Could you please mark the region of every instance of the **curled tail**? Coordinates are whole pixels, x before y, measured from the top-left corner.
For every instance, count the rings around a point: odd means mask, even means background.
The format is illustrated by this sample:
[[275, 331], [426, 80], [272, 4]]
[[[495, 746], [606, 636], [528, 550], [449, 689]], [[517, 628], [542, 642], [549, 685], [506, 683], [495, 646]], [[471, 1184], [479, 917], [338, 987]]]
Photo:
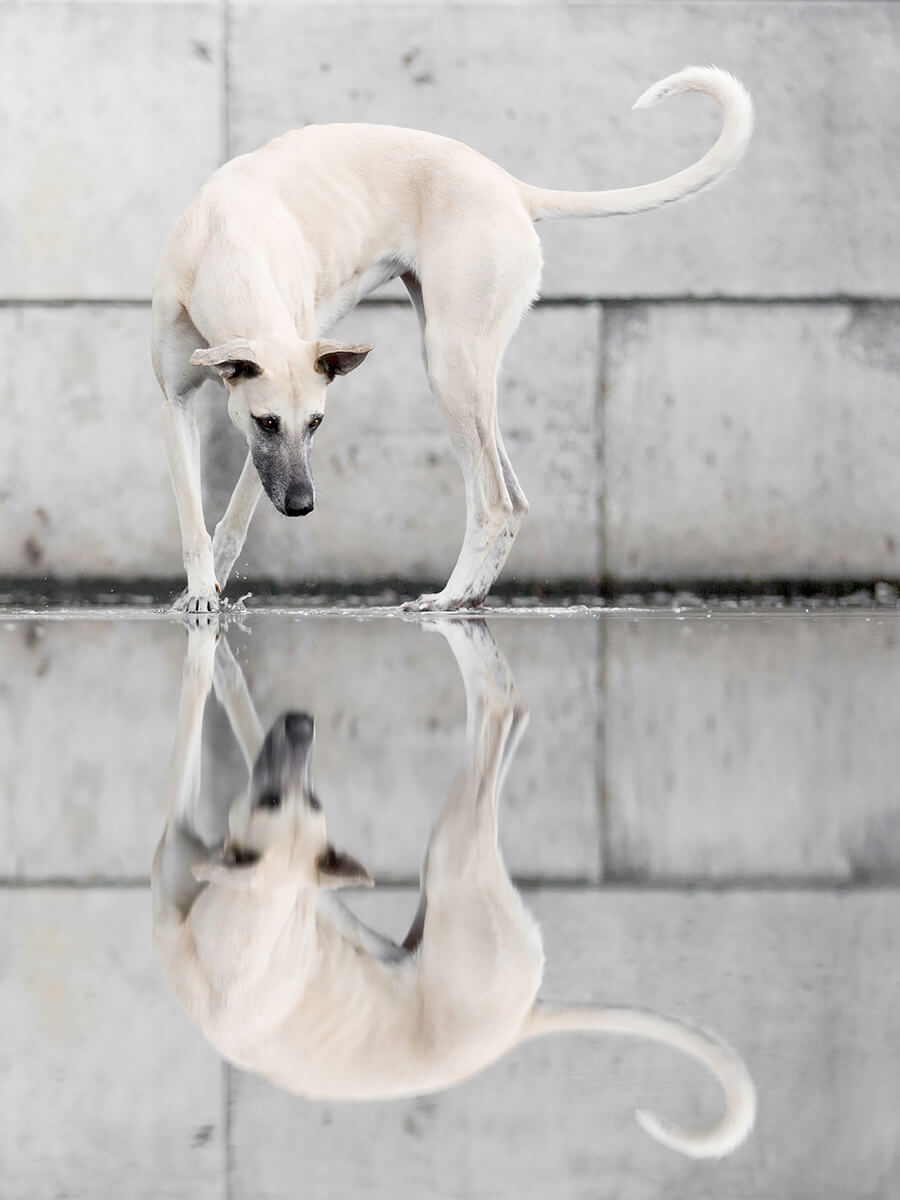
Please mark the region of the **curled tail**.
[[725, 1094], [726, 1109], [718, 1123], [706, 1131], [691, 1132], [680, 1129], [643, 1110], [636, 1110], [636, 1119], [650, 1136], [667, 1147], [691, 1158], [719, 1158], [731, 1153], [740, 1146], [753, 1129], [756, 1113], [756, 1094], [754, 1085], [745, 1064], [731, 1048], [710, 1034], [661, 1015], [631, 1008], [578, 1008], [550, 1009], [536, 1004], [525, 1023], [522, 1040], [553, 1033], [568, 1032], [616, 1033], [649, 1039], [673, 1047], [696, 1059], [716, 1077]]
[[689, 67], [654, 84], [634, 104], [633, 108], [647, 108], [670, 96], [689, 91], [705, 92], [717, 100], [724, 110], [723, 126], [718, 139], [708, 152], [695, 164], [660, 181], [635, 187], [593, 192], [564, 191], [542, 188], [520, 183], [525, 204], [533, 218], [605, 216], [633, 214], [650, 210], [683, 198], [715, 182], [736, 165], [745, 150], [753, 129], [753, 106], [749, 95], [737, 78], [722, 70], [710, 67]]

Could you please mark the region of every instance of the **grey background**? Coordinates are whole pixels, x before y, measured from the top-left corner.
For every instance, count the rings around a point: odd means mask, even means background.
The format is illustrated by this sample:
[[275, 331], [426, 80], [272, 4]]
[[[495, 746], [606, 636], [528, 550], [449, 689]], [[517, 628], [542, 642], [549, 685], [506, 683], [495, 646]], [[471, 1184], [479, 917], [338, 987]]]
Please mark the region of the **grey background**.
[[[744, 163], [725, 184], [682, 205], [636, 218], [542, 223], [546, 298], [526, 318], [508, 353], [500, 404], [506, 442], [533, 506], [505, 575], [527, 580], [875, 578], [900, 574], [896, 321], [898, 285], [895, 195], [900, 146], [900, 6], [888, 0], [714, 0], [625, 3], [295, 3], [0, 0], [0, 138], [0, 341], [7, 436], [0, 441], [0, 573], [17, 577], [180, 577], [180, 544], [160, 434], [158, 390], [147, 360], [148, 300], [154, 264], [170, 225], [209, 173], [223, 160], [304, 121], [367, 120], [424, 127], [465, 140], [523, 179], [564, 188], [616, 186], [654, 179], [696, 158], [716, 136], [719, 112], [709, 99], [690, 95], [638, 114], [629, 107], [648, 83], [688, 63], [713, 61], [741, 76], [757, 103], [757, 131]], [[336, 385], [314, 459], [321, 504], [300, 526], [261, 507], [238, 570], [281, 583], [446, 577], [462, 536], [463, 504], [459, 475], [420, 367], [416, 322], [398, 291], [354, 313], [345, 330], [378, 346], [363, 370]], [[212, 385], [204, 403], [209, 523], [221, 510], [244, 453]]]

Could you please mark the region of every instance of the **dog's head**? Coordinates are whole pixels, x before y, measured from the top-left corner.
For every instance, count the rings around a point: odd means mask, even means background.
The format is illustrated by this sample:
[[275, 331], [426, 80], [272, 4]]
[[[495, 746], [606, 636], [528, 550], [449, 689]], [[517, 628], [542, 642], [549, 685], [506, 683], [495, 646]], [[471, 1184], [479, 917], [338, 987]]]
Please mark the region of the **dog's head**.
[[287, 711], [275, 720], [255, 761], [247, 793], [234, 802], [229, 814], [229, 830], [221, 855], [193, 867], [195, 878], [236, 887], [314, 887], [330, 888], [373, 883], [366, 869], [351, 856], [337, 851], [328, 843], [324, 813], [312, 785], [310, 760], [314, 735], [314, 722], [308, 714]]
[[327, 385], [338, 375], [347, 374], [362, 362], [373, 347], [366, 345], [348, 345], [328, 340], [307, 341], [276, 335], [257, 340], [235, 339], [218, 346], [195, 350], [190, 363], [216, 371], [227, 388], [229, 417], [244, 435], [264, 489], [278, 511], [287, 516], [307, 515], [314, 509], [315, 495], [310, 459], [312, 437], [324, 418]]

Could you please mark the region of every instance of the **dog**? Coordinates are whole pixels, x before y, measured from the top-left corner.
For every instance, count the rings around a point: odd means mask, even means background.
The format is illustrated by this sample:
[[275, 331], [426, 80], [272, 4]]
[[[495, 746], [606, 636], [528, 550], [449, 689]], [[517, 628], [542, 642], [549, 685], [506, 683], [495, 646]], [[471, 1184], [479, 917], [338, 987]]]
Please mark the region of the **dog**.
[[[424, 1094], [453, 1086], [486, 1068], [525, 1040], [557, 1032], [619, 1033], [659, 1041], [695, 1058], [715, 1075], [725, 1092], [726, 1111], [714, 1128], [696, 1133], [674, 1128], [649, 1113], [638, 1112], [640, 1124], [659, 1142], [691, 1158], [720, 1157], [738, 1148], [754, 1126], [756, 1103], [753, 1081], [737, 1053], [707, 1033], [654, 1013], [626, 1008], [549, 1008], [536, 1001], [544, 966], [541, 933], [504, 869], [497, 842], [497, 798], [528, 718], [509, 669], [483, 621], [431, 621], [450, 646], [462, 675], [466, 695], [467, 763], [434, 827], [425, 856], [418, 907], [406, 938], [397, 943], [360, 922], [334, 894], [336, 888], [373, 883], [357, 859], [332, 847], [310, 769], [315, 724], [306, 713], [283, 713], [264, 736], [239, 668], [224, 641], [216, 654], [216, 630], [198, 625], [190, 630], [176, 740], [168, 786], [167, 822], [151, 869], [155, 944], [172, 989], [192, 1019], [224, 1059], [293, 1093], [320, 1099], [364, 1100]], [[212, 685], [226, 709], [250, 770], [249, 787], [227, 812], [227, 834], [214, 854], [205, 845], [200, 797], [200, 748], [204, 706]]]
[[[505, 346], [539, 289], [542, 259], [534, 222], [547, 218], [634, 214], [677, 201], [713, 183], [738, 162], [753, 130], [753, 108], [744, 86], [723, 70], [690, 67], [657, 83], [637, 100], [636, 109], [689, 90], [708, 93], [724, 108], [723, 128], [713, 147], [692, 166], [650, 185], [598, 192], [568, 192], [527, 185], [460, 142], [424, 132], [365, 124], [306, 126], [229, 162], [214, 174], [179, 220], [164, 250], [153, 288], [152, 359], [162, 391], [166, 448], [180, 521], [187, 590], [179, 606], [192, 613], [215, 612], [263, 489], [280, 513], [294, 518], [314, 511], [315, 492], [310, 461], [313, 437], [325, 417], [327, 386], [360, 365], [373, 347], [333, 342], [327, 333], [357, 302], [390, 279], [402, 278], [419, 319], [426, 372], [464, 476], [467, 524], [459, 556], [444, 588], [404, 606], [425, 612], [479, 606], [501, 570], [529, 507], [505, 449], [497, 420], [496, 376]], [[210, 540], [202, 508], [199, 440], [191, 399], [210, 374], [224, 382], [229, 415], [250, 449], [227, 509]]]

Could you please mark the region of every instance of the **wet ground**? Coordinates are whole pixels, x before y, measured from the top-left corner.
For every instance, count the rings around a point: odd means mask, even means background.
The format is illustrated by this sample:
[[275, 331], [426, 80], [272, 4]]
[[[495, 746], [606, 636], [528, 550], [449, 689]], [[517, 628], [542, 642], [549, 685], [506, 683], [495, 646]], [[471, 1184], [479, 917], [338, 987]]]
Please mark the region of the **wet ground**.
[[[0, 1195], [18, 1198], [105, 1195], [161, 1197], [578, 1197], [841, 1200], [896, 1197], [900, 1166], [900, 616], [893, 596], [857, 596], [842, 604], [734, 603], [712, 609], [671, 596], [642, 611], [578, 606], [489, 613], [469, 640], [378, 609], [249, 612], [192, 632], [153, 608], [0, 613], [0, 767], [4, 837], [0, 841]], [[555, 1004], [632, 1005], [681, 1018], [724, 1038], [752, 1075], [759, 1101], [756, 1128], [744, 1145], [719, 1161], [696, 1162], [654, 1143], [632, 1118], [635, 1107], [648, 1108], [689, 1130], [707, 1130], [722, 1113], [722, 1094], [706, 1070], [680, 1053], [642, 1039], [564, 1033], [522, 1045], [457, 1088], [369, 1103], [307, 1100], [273, 1084], [263, 1071], [233, 1065], [234, 1036], [185, 1002], [184, 972], [159, 939], [160, 921], [197, 900], [190, 869], [150, 870], [173, 811], [181, 812], [195, 859], [214, 857], [267, 734], [288, 711], [315, 719], [300, 792], [322, 804], [330, 843], [365, 866], [377, 887], [340, 893], [367, 924], [399, 943], [414, 920], [423, 852], [448, 797], [495, 796], [491, 754], [508, 770], [499, 805], [499, 839], [508, 871], [542, 932], [546, 963], [539, 997]], [[473, 908], [452, 954], [462, 976]], [[475, 815], [462, 834], [485, 855]]]

